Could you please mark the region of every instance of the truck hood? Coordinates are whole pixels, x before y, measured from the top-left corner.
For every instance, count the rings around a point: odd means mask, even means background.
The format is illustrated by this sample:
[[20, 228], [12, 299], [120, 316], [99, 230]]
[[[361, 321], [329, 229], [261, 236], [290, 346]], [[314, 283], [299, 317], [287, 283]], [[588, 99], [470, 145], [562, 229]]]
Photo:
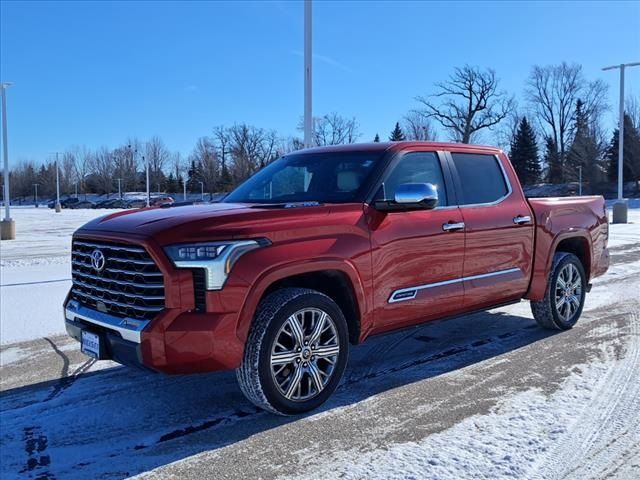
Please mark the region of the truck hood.
[[[218, 203], [217, 204], [189, 205], [164, 208], [149, 208], [138, 210], [130, 210], [119, 212], [95, 219], [83, 226], [77, 233], [91, 235], [112, 233], [119, 237], [129, 236], [151, 238], [159, 244], [193, 241], [208, 241], [216, 239], [245, 238], [249, 236], [266, 236], [271, 233], [286, 232], [299, 228], [316, 228], [324, 223], [322, 219], [331, 213], [331, 207], [326, 205], [306, 206], [298, 208], [283, 208], [276, 206], [248, 204]], [[351, 204], [350, 210], [362, 212], [362, 205]], [[344, 206], [333, 206], [344, 211]]]

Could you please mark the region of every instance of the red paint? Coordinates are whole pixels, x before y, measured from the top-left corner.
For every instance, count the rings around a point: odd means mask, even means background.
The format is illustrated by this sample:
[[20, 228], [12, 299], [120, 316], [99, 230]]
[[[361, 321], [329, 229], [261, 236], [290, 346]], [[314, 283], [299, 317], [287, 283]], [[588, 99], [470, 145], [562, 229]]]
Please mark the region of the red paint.
[[[359, 315], [360, 341], [372, 334], [495, 305], [520, 298], [539, 299], [543, 297], [554, 252], [567, 238], [579, 243], [589, 279], [606, 272], [609, 260], [607, 246], [608, 226], [602, 197], [526, 200], [510, 162], [501, 150], [489, 147], [423, 142], [326, 147], [324, 151], [365, 150], [387, 150], [383, 161], [405, 151], [469, 152], [497, 155], [512, 185], [512, 194], [497, 205], [445, 208], [426, 211], [383, 213], [364, 202], [289, 209], [257, 208], [240, 204], [219, 204], [147, 209], [117, 213], [89, 223], [76, 232], [76, 237], [110, 240], [145, 246], [164, 274], [166, 308], [141, 335], [144, 365], [168, 373], [192, 373], [239, 367], [246, 339], [259, 301], [273, 283], [288, 277], [316, 271], [339, 271], [350, 282]], [[234, 267], [223, 290], [207, 292], [207, 312], [195, 312], [192, 272], [176, 269], [164, 253], [163, 246], [175, 243], [261, 237], [269, 239], [272, 245], [245, 253]], [[516, 267], [521, 271], [510, 274], [447, 284], [439, 287], [419, 290], [413, 300], [389, 303], [392, 293], [399, 289], [475, 276]], [[465, 222], [465, 231], [442, 231], [442, 223]], [[512, 218], [519, 215], [533, 217], [529, 225], [515, 225]]]

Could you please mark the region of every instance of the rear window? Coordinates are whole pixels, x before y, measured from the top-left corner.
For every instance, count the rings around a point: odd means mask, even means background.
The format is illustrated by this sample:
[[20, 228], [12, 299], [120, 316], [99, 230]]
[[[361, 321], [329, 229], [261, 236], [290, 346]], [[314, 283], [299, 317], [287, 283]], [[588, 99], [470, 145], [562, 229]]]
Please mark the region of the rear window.
[[496, 157], [492, 155], [457, 153], [452, 153], [453, 162], [461, 182], [462, 196], [460, 203], [462, 205], [467, 205], [491, 203], [501, 199], [507, 195], [508, 191], [503, 172]]

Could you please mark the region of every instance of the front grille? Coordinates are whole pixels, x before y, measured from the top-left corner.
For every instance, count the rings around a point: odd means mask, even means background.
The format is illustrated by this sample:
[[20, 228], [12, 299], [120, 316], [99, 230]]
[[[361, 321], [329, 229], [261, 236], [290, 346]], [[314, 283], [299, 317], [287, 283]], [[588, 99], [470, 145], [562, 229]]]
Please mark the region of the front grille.
[[[151, 319], [164, 309], [165, 297], [162, 273], [144, 248], [138, 246], [108, 242], [96, 242], [82, 239], [74, 241], [72, 247], [72, 272], [73, 284], [70, 297], [90, 308], [123, 318], [144, 319]], [[92, 252], [101, 252], [105, 260], [102, 270], [96, 270], [92, 263]]]

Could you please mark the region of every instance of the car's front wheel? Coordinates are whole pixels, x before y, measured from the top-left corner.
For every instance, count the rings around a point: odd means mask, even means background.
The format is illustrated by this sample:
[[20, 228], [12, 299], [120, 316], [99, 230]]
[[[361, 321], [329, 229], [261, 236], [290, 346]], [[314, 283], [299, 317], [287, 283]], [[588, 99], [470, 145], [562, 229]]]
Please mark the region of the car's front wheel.
[[299, 414], [313, 409], [324, 403], [337, 387], [344, 372], [348, 356], [348, 332], [345, 318], [337, 304], [329, 297], [315, 290], [296, 288], [283, 288], [267, 296], [260, 304], [249, 335], [242, 364], [236, 373], [242, 391], [251, 402], [265, 410], [284, 415]]

